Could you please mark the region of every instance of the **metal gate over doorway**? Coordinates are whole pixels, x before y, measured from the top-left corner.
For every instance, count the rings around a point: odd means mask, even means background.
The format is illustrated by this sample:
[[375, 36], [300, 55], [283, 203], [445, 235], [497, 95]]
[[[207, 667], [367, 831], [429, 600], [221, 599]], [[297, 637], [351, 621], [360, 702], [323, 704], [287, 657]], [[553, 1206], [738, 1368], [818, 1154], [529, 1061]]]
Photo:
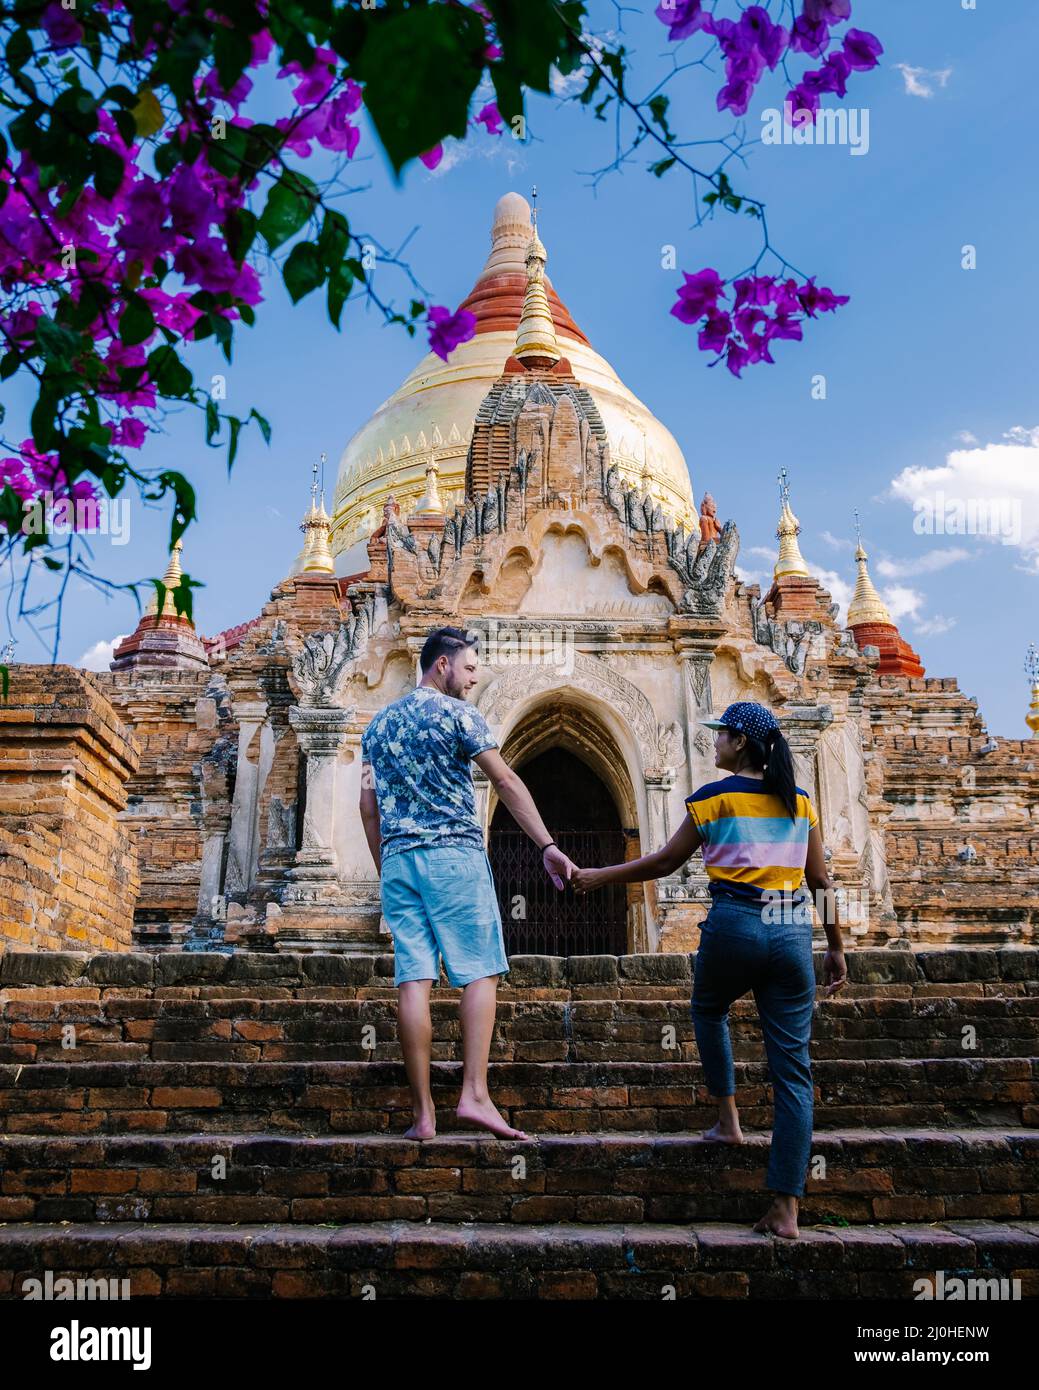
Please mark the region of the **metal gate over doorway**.
[[[499, 802], [492, 820], [488, 850], [496, 885], [507, 953], [556, 955], [623, 954], [628, 950], [627, 907], [627, 885], [609, 885], [584, 896], [557, 890], [545, 871], [537, 845], [519, 828], [505, 806]], [[566, 748], [556, 746], [531, 758], [517, 768], [556, 844], [580, 867], [596, 867], [625, 861], [628, 838], [609, 789], [584, 761]]]
[[[572, 955], [599, 954], [623, 954], [627, 952], [626, 889], [624, 884], [610, 884], [589, 894], [560, 893], [546, 873], [537, 847], [523, 831], [498, 832], [491, 840], [489, 855], [497, 889], [507, 954]], [[557, 830], [554, 837], [558, 846], [580, 867], [594, 867], [620, 862], [624, 860], [625, 838], [622, 832]]]

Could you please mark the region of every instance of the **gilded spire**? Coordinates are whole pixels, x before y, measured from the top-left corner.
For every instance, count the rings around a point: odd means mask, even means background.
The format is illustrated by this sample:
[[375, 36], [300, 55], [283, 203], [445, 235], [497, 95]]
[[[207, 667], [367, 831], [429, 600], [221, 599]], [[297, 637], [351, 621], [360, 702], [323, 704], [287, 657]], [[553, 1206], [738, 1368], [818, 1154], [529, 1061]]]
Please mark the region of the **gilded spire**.
[[865, 623], [875, 623], [894, 626], [890, 613], [874, 586], [869, 574], [867, 562], [868, 558], [862, 544], [857, 511], [856, 514], [857, 546], [855, 556], [858, 572], [854, 594], [848, 609], [847, 624], [850, 628]]
[[547, 260], [547, 252], [540, 239], [537, 228], [536, 187], [534, 193], [533, 230], [526, 257], [527, 282], [513, 355], [522, 361], [529, 358], [542, 358], [557, 362], [561, 356], [557, 342], [554, 325], [545, 287], [545, 271]]
[[[318, 466], [316, 462], [313, 466], [313, 479], [311, 487], [311, 504], [300, 525], [305, 537], [304, 544], [293, 566], [292, 574], [313, 573], [334, 573], [334, 561], [329, 542], [331, 519], [325, 510], [324, 491], [321, 492], [320, 508], [317, 501], [318, 487]], [[326, 455], [321, 454], [322, 474]]]
[[779, 554], [774, 569], [774, 577], [796, 576], [809, 577], [809, 572], [800, 551], [797, 539], [800, 529], [800, 525], [789, 504], [789, 487], [786, 470], [784, 467], [778, 476], [781, 500], [781, 513], [776, 535], [780, 542]]
[[154, 591], [145, 611], [147, 616], [156, 617], [178, 617], [172, 591], [179, 586], [182, 575], [180, 556], [183, 546], [179, 537], [171, 549], [170, 556], [162, 582], [165, 587], [162, 611], [160, 616], [158, 608], [158, 596]]
[[1026, 723], [1033, 732], [1033, 736], [1039, 739], [1039, 652], [1033, 642], [1029, 647], [1025, 662], [1025, 671], [1029, 678], [1031, 690], [1031, 704], [1028, 713], [1025, 717]]

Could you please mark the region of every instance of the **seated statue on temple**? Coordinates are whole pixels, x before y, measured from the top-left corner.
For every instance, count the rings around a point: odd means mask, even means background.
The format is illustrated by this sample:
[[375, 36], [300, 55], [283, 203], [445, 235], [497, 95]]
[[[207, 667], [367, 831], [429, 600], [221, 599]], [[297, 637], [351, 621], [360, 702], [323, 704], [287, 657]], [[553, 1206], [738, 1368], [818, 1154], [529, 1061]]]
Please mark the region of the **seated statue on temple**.
[[718, 541], [722, 534], [722, 528], [717, 519], [716, 506], [711, 493], [705, 493], [701, 503], [700, 512], [700, 549], [713, 541]]

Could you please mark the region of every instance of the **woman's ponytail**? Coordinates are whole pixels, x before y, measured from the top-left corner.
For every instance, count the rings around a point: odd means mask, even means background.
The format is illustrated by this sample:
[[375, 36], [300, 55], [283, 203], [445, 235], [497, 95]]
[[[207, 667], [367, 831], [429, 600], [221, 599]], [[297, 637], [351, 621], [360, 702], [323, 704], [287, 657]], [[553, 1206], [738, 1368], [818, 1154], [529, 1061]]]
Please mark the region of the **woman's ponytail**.
[[779, 797], [792, 820], [797, 818], [797, 790], [792, 757], [788, 742], [779, 730], [773, 729], [766, 735], [763, 790]]

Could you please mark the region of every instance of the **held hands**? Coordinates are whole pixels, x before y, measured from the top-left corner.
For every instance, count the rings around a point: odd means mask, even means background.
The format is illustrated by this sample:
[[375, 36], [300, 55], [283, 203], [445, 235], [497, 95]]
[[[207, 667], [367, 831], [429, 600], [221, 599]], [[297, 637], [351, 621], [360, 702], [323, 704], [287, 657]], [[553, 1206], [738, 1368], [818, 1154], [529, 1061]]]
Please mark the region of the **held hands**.
[[824, 955], [823, 969], [824, 997], [830, 997], [844, 987], [847, 981], [847, 968], [843, 950], [828, 949]]
[[579, 871], [566, 854], [553, 844], [546, 847], [543, 853], [543, 865], [557, 889], [562, 891], [572, 882], [574, 877]]
[[572, 879], [574, 890], [579, 896], [601, 886], [601, 870], [594, 868], [575, 868]]

